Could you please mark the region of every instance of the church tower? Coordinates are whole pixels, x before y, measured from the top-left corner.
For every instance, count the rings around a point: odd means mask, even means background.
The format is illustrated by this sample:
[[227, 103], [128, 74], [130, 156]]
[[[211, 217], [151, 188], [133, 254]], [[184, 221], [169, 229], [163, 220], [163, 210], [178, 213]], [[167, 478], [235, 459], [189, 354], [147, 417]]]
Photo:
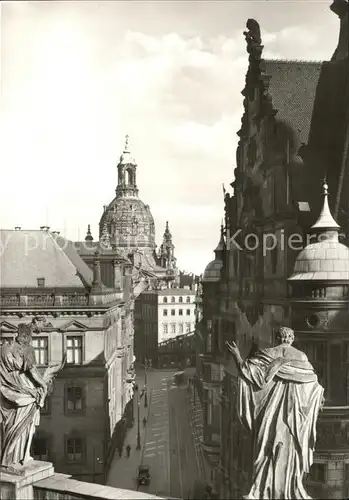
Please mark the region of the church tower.
[[179, 273], [177, 267], [177, 260], [174, 255], [174, 251], [175, 247], [172, 240], [172, 235], [169, 228], [169, 222], [167, 221], [163, 237], [163, 241], [160, 247], [158, 255], [158, 262], [160, 267], [166, 269], [166, 273], [169, 279], [174, 279], [174, 282], [172, 284], [173, 287], [179, 287]]
[[163, 241], [160, 247], [159, 255], [160, 263], [161, 267], [168, 269], [170, 268], [174, 269], [176, 266], [176, 259], [174, 256], [174, 245], [172, 239], [172, 235], [169, 228], [169, 224], [167, 220], [163, 237]]

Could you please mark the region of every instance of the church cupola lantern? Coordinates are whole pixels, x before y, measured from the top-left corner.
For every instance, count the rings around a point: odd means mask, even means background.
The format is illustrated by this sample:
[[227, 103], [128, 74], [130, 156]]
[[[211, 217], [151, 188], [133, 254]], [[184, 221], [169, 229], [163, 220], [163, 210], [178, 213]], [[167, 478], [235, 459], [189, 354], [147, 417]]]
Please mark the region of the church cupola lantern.
[[118, 171], [118, 184], [116, 190], [116, 196], [137, 197], [138, 195], [138, 190], [136, 182], [136, 173], [137, 165], [129, 150], [129, 137], [130, 136], [126, 135], [125, 140], [125, 144], [123, 152], [121, 156], [117, 167]]

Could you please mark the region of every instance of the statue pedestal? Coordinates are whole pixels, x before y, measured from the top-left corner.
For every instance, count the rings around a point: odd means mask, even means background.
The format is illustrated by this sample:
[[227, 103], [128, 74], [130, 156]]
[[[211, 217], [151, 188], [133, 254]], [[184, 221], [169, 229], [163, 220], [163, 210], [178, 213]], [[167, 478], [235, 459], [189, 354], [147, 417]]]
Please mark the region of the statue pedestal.
[[47, 478], [54, 474], [53, 463], [33, 460], [21, 467], [12, 467], [10, 468], [0, 467], [0, 485], [1, 491], [0, 496], [1, 500], [34, 500], [34, 491], [33, 486], [35, 482]]

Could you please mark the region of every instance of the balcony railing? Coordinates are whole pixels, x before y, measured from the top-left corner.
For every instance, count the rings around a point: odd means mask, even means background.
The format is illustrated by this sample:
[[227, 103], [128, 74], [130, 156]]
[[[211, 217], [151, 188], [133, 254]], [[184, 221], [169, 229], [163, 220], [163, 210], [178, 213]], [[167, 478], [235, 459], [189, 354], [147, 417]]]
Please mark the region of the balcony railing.
[[29, 291], [22, 291], [24, 292], [12, 293], [1, 293], [0, 298], [0, 306], [5, 307], [21, 307], [25, 308], [36, 307], [41, 307], [45, 308], [50, 307], [84, 307], [89, 306], [104, 305], [121, 299], [121, 294], [116, 292], [111, 292], [101, 293], [96, 295], [87, 293], [78, 293], [74, 292], [70, 293], [55, 293], [55, 291], [48, 291], [41, 293]]

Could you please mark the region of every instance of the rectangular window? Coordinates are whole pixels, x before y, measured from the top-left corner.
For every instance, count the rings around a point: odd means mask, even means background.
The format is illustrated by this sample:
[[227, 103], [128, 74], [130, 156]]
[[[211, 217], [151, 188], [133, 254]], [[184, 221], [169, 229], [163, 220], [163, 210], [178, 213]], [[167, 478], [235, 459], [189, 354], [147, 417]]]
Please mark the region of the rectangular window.
[[278, 262], [278, 246], [276, 245], [271, 251], [271, 272], [274, 276], [277, 272]]
[[37, 278], [37, 285], [39, 288], [44, 287], [45, 287], [45, 278]]
[[187, 296], [186, 298], [186, 302], [188, 303], [192, 302], [190, 300], [190, 296]]
[[175, 316], [175, 309], [171, 309], [171, 316]]
[[66, 408], [68, 412], [81, 412], [83, 409], [83, 391], [82, 387], [76, 386], [70, 386], [66, 388]]
[[40, 337], [38, 338], [33, 338], [32, 341], [32, 345], [34, 349], [35, 354], [35, 358], [36, 364], [40, 366], [44, 366], [48, 364], [48, 338], [46, 337]]
[[83, 440], [80, 438], [68, 438], [66, 441], [66, 454], [68, 461], [73, 462], [81, 462], [83, 458]]
[[189, 323], [185, 323], [185, 333], [189, 333], [190, 331], [191, 324]]
[[189, 308], [188, 310], [187, 308], [186, 313], [187, 316], [190, 315], [191, 312]]
[[48, 448], [48, 440], [45, 438], [38, 437], [34, 437], [33, 440], [32, 449], [32, 453], [34, 460], [47, 461], [48, 461], [48, 457], [49, 453]]
[[174, 334], [176, 333], [176, 325], [175, 323], [171, 323], [171, 333]]
[[314, 463], [311, 468], [310, 471], [310, 478], [313, 482], [314, 481], [322, 483], [325, 483], [326, 479], [326, 464]]
[[169, 310], [165, 309], [163, 311], [163, 316], [167, 316], [168, 315], [168, 311]]
[[212, 396], [209, 395], [208, 397], [207, 406], [207, 423], [208, 425], [212, 425], [213, 416], [212, 407]]
[[76, 337], [72, 336], [68, 336], [70, 337], [67, 337], [67, 363], [72, 364], [81, 364], [82, 362], [82, 337], [80, 336]]
[[168, 332], [168, 325], [167, 324], [163, 324], [163, 334], [167, 334]]
[[183, 323], [179, 323], [181, 324], [178, 324], [178, 332], [179, 334], [183, 334], [184, 330], [184, 328]]
[[179, 309], [179, 315], [182, 316], [183, 314], [183, 309]]

